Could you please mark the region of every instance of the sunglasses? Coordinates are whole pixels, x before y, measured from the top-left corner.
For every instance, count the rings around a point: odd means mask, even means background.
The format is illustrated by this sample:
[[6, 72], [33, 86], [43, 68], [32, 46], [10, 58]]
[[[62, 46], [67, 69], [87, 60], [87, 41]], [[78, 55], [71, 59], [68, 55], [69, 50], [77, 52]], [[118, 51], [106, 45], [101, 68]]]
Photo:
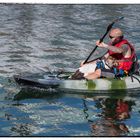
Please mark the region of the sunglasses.
[[115, 37], [109, 35], [109, 37], [110, 39], [115, 38]]

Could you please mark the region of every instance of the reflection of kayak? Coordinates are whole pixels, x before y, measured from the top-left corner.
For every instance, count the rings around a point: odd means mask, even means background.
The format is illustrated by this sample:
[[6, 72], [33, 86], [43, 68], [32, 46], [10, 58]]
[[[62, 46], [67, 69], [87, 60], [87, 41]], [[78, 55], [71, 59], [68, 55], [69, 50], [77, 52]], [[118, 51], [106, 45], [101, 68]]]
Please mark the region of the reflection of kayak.
[[131, 91], [129, 92], [140, 90], [140, 76], [136, 75], [133, 75], [133, 77], [128, 76], [121, 79], [112, 79], [102, 78], [94, 80], [85, 80], [87, 79], [81, 80], [72, 80], [67, 78], [73, 73], [63, 73], [65, 74], [61, 74], [57, 77], [52, 75], [47, 75], [36, 78], [34, 78], [31, 76], [26, 76], [28, 77], [16, 75], [15, 74], [14, 78], [17, 83], [21, 86], [37, 87], [46, 89], [51, 88], [57, 89], [59, 91], [84, 92], [94, 92], [92, 91], [101, 92], [105, 92], [121, 90], [121, 91], [125, 90], [126, 91]]

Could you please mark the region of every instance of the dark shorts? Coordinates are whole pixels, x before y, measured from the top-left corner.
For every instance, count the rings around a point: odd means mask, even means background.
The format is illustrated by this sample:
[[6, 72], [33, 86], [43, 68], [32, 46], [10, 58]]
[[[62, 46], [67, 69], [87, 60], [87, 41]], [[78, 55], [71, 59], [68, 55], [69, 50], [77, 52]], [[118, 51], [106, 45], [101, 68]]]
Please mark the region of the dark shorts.
[[101, 77], [111, 78], [115, 78], [115, 75], [113, 70], [107, 69], [102, 69], [101, 72]]

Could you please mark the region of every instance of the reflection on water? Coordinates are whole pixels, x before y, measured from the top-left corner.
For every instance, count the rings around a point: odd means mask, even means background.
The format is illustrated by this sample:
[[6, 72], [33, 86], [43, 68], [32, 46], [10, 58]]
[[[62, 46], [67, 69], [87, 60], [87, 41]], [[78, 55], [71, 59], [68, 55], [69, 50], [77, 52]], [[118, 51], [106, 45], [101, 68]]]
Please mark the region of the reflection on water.
[[93, 118], [93, 120], [88, 120], [89, 114], [88, 116], [87, 110], [88, 112], [88, 108], [84, 99], [84, 103], [86, 108], [86, 118], [91, 124], [91, 128], [92, 136], [124, 136], [128, 134], [126, 133], [130, 133], [128, 126], [125, 124], [125, 120], [127, 120], [131, 118], [131, 116], [130, 114], [132, 110], [132, 106], [135, 105], [135, 102], [130, 100], [116, 99], [106, 98], [100, 98], [92, 101], [96, 102], [95, 103], [95, 108], [96, 106], [101, 112], [96, 114], [97, 118]]
[[[139, 95], [123, 94], [123, 96], [113, 95], [102, 96], [97, 94], [96, 96], [90, 95], [86, 96], [81, 93], [80, 95], [59, 93], [48, 94], [47, 92], [42, 92], [30, 90], [22, 91], [15, 83], [11, 77], [15, 74], [42, 73], [50, 68], [50, 71], [62, 68], [68, 71], [74, 71], [79, 66], [80, 62], [86, 58], [94, 47], [95, 41], [101, 37], [105, 31], [108, 24], [118, 17], [125, 16], [124, 20], [114, 25], [121, 28], [124, 30], [125, 35], [135, 46], [138, 56], [140, 52], [139, 46], [140, 35], [139, 37], [140, 28], [139, 30], [140, 24], [138, 21], [140, 20], [140, 9], [140, 5], [120, 5], [100, 5], [96, 4], [90, 5], [52, 5], [20, 4], [0, 4], [0, 85], [0, 117], [1, 121], [0, 126], [0, 136], [103, 136], [107, 135], [116, 136], [140, 136], [139, 117], [140, 110]], [[104, 50], [98, 48], [93, 57], [104, 54]], [[108, 41], [107, 37], [104, 41]]]
[[[118, 98], [114, 96], [110, 97], [111, 96], [102, 96], [86, 95], [82, 94], [78, 95], [58, 93], [50, 94], [45, 91], [26, 89], [22, 89], [18, 94], [13, 97], [16, 103], [14, 106], [19, 109], [22, 113], [30, 115], [28, 117], [24, 115], [25, 118], [20, 117], [19, 119], [26, 122], [16, 123], [16, 129], [12, 129], [16, 135], [24, 135], [25, 130], [19, 125], [31, 126], [27, 130], [28, 132], [30, 128], [31, 134], [28, 135], [36, 135], [37, 132], [39, 134], [37, 135], [56, 136], [114, 136], [133, 136], [138, 133], [134, 131], [140, 128], [134, 128], [133, 124], [135, 120], [138, 116], [134, 116], [132, 112], [135, 107], [140, 105], [137, 102], [137, 98], [133, 97], [126, 96], [122, 96], [122, 98]], [[138, 113], [138, 111], [135, 112]]]

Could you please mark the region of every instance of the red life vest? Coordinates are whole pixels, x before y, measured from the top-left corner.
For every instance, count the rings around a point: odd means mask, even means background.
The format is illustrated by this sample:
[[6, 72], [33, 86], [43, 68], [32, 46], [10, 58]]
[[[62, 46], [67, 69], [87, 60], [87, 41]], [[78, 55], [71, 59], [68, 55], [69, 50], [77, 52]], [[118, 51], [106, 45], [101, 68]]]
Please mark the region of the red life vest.
[[133, 61], [136, 56], [134, 47], [126, 40], [122, 39], [124, 40], [121, 41], [115, 45], [113, 46], [120, 48], [125, 44], [126, 44], [130, 47], [131, 51], [131, 56], [129, 58], [125, 58], [123, 55], [123, 53], [116, 53], [110, 50], [108, 51], [109, 55], [113, 57], [118, 60], [122, 60], [117, 64], [120, 64], [116, 67], [119, 69], [125, 70], [128, 71], [131, 69], [133, 62]]

